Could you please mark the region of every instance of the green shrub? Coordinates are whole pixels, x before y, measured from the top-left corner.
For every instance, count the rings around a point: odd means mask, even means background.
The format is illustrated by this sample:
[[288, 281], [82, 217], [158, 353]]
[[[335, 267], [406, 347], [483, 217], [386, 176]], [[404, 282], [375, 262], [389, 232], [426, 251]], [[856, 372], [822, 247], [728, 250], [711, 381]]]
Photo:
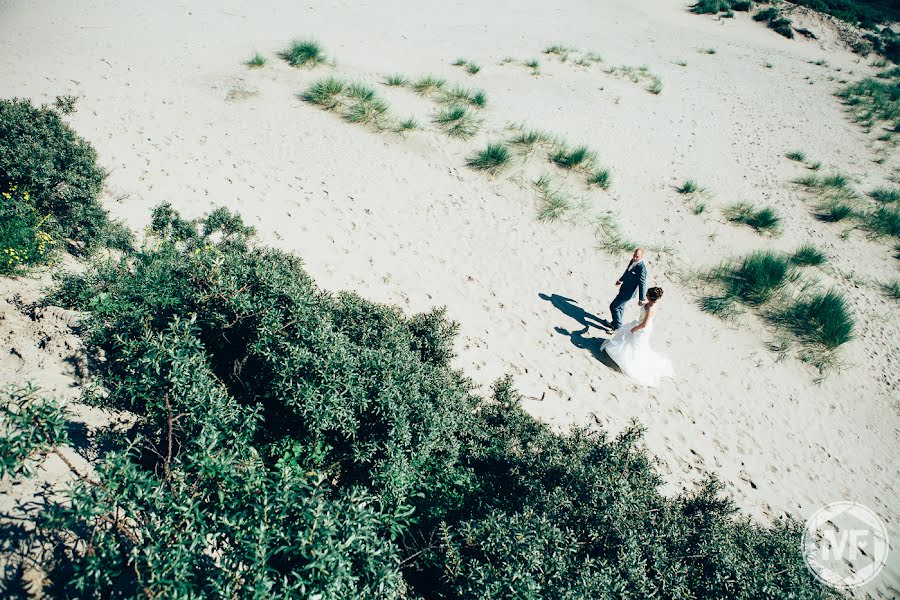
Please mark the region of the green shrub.
[[732, 4], [731, 0], [701, 0], [690, 8], [691, 12], [698, 14], [716, 14], [732, 9]]
[[[439, 309], [414, 317], [348, 293], [333, 294], [317, 289], [295, 256], [255, 246], [241, 220], [225, 210], [191, 223], [163, 206], [154, 212], [151, 231], [160, 236], [128, 260], [100, 264], [64, 279], [53, 300], [90, 312], [82, 324], [89, 351], [106, 353], [97, 373], [108, 393], [95, 401], [132, 412], [137, 422], [126, 440], [96, 466], [95, 482], [82, 477], [58, 502], [50, 499], [38, 525], [57, 546], [43, 556], [47, 579], [59, 586], [49, 594], [100, 597], [434, 598], [529, 597], [534, 598], [683, 597], [737, 598], [830, 597], [805, 566], [799, 551], [800, 525], [790, 520], [762, 526], [735, 516], [735, 508], [714, 480], [706, 480], [690, 491], [661, 494], [662, 480], [641, 442], [642, 430], [634, 424], [614, 438], [594, 428], [560, 432], [525, 413], [508, 377], [498, 381], [489, 397], [476, 396], [473, 383], [450, 366], [456, 326]], [[45, 451], [61, 440], [51, 434], [13, 446], [0, 437], [6, 468], [18, 472], [38, 446]], [[33, 417], [18, 420], [14, 427], [28, 432]]]
[[51, 232], [55, 229], [51, 215], [42, 217], [34, 207], [28, 192], [21, 192], [14, 187], [0, 194], [0, 275], [10, 275], [23, 273], [30, 267], [47, 263], [51, 258], [56, 242]]
[[[40, 219], [45, 219], [43, 227], [54, 239], [67, 238], [77, 243], [70, 249], [77, 252], [92, 250], [102, 245], [104, 237], [112, 226], [106, 212], [98, 200], [105, 175], [97, 163], [96, 151], [63, 121], [55, 110], [45, 106], [35, 107], [27, 99], [0, 100], [0, 190], [8, 191], [15, 187], [20, 194], [29, 193], [28, 203]], [[27, 223], [16, 228], [26, 227], [30, 217], [19, 216]]]
[[327, 60], [319, 43], [312, 40], [293, 40], [288, 48], [281, 52], [280, 56], [292, 66], [313, 68]]
[[778, 18], [780, 14], [777, 8], [773, 7], [768, 7], [758, 11], [757, 13], [753, 15], [753, 20], [761, 22], [770, 22]]
[[852, 339], [854, 324], [843, 296], [834, 289], [823, 293], [816, 293], [811, 298], [798, 300], [791, 306], [777, 316], [777, 320], [787, 325], [797, 335], [806, 341], [823, 346], [828, 349], [834, 349]]
[[789, 19], [783, 17], [772, 20], [768, 23], [768, 27], [783, 36], [791, 39], [794, 37], [794, 33], [792, 23]]
[[486, 148], [478, 152], [467, 160], [467, 165], [474, 169], [487, 171], [491, 173], [495, 173], [507, 167], [510, 161], [510, 154], [508, 148], [501, 143], [490, 143]]

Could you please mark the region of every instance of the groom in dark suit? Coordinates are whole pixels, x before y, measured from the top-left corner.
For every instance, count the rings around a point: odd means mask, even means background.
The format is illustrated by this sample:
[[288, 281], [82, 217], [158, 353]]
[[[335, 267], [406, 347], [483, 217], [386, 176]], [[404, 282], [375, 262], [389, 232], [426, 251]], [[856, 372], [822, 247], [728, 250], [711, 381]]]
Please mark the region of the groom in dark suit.
[[639, 292], [638, 306], [642, 306], [645, 301], [647, 274], [647, 268], [643, 260], [643, 249], [638, 248], [634, 251], [632, 259], [621, 277], [614, 284], [619, 287], [619, 292], [610, 305], [612, 316], [611, 330], [616, 330], [622, 326], [622, 317], [625, 305], [634, 297], [635, 293]]

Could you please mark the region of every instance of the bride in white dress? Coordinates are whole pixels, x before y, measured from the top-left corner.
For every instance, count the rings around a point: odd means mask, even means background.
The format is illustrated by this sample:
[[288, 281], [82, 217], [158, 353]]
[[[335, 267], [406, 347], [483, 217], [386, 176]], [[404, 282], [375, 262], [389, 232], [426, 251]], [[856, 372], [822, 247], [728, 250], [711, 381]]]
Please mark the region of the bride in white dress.
[[603, 343], [601, 347], [616, 363], [625, 375], [633, 382], [650, 387], [656, 387], [663, 377], [673, 378], [675, 374], [671, 361], [666, 357], [654, 351], [650, 346], [650, 339], [656, 319], [657, 303], [664, 293], [660, 287], [654, 287], [647, 290], [647, 304], [643, 306], [638, 320], [627, 323], [617, 330], [613, 337]]

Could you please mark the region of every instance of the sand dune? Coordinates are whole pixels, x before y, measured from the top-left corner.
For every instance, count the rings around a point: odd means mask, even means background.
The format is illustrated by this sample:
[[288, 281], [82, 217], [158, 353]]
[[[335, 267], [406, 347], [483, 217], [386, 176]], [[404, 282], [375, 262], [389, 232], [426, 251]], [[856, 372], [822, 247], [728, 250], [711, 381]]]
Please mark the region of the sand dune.
[[[897, 389], [900, 384], [900, 327], [895, 304], [878, 289], [899, 270], [890, 245], [815, 219], [807, 198], [789, 182], [808, 171], [783, 155], [793, 149], [858, 178], [860, 190], [885, 184], [899, 157], [877, 165], [866, 135], [847, 118], [834, 94], [840, 78], [857, 79], [875, 71], [824, 31], [820, 41], [788, 41], [742, 15], [726, 20], [691, 15], [681, 3], [650, 0], [630, 6], [610, 1], [458, 3], [389, 2], [306, 5], [270, 1], [248, 4], [226, 1], [162, 5], [126, 2], [0, 4], [0, 65], [7, 95], [50, 101], [60, 93], [80, 96], [72, 125], [95, 146], [109, 174], [105, 204], [112, 213], [137, 228], [146, 226], [152, 206], [167, 200], [190, 218], [223, 204], [238, 211], [259, 230], [262, 241], [298, 253], [319, 283], [417, 311], [444, 304], [461, 326], [457, 363], [485, 387], [504, 373], [513, 373], [529, 411], [560, 427], [596, 421], [617, 432], [634, 417], [647, 426], [646, 445], [659, 458], [670, 489], [681, 488], [710, 472], [721, 478], [742, 508], [758, 519], [788, 513], [804, 518], [834, 499], [858, 500], [882, 516], [896, 545], [899, 534]], [[655, 345], [673, 359], [680, 378], [652, 391], [637, 387], [597, 358], [604, 332], [583, 323], [578, 309], [606, 318], [616, 279], [629, 257], [599, 252], [593, 229], [585, 220], [547, 225], [536, 220], [535, 193], [526, 179], [542, 168], [530, 163], [493, 178], [465, 168], [466, 156], [502, 134], [511, 121], [538, 127], [594, 148], [614, 179], [610, 190], [576, 189], [595, 211], [611, 211], [626, 236], [667, 251], [649, 251], [652, 282], [666, 289]], [[809, 240], [831, 261], [816, 276], [847, 294], [857, 323], [856, 337], [839, 353], [844, 367], [819, 383], [811, 366], [767, 349], [776, 334], [751, 314], [730, 325], [699, 310], [692, 273], [756, 248], [792, 249]], [[414, 116], [426, 129], [401, 135], [350, 124], [298, 98], [312, 82], [328, 73], [371, 83], [399, 117]], [[430, 124], [434, 103], [411, 92], [379, 85], [385, 73], [431, 74], [487, 91], [483, 130], [471, 140], [450, 139]], [[773, 206], [785, 218], [783, 235], [771, 239], [725, 222], [720, 208], [740, 200]], [[56, 393], [64, 394], [66, 366], [25, 357], [26, 348], [1, 359], [3, 378], [32, 379]], [[290, 68], [275, 55], [295, 36], [315, 36], [337, 64], [310, 70]], [[605, 67], [645, 65], [663, 81], [662, 94], [604, 71]], [[541, 53], [554, 42], [598, 53], [605, 62], [584, 67]], [[674, 187], [690, 177], [709, 189], [706, 212], [698, 216]], [[894, 550], [889, 566], [868, 593], [889, 597], [900, 589], [900, 559]], [[14, 315], [0, 321], [4, 338], [17, 348], [37, 341]], [[264, 68], [250, 70], [241, 64], [257, 50], [270, 59]], [[474, 77], [450, 63], [461, 56], [483, 67]], [[540, 75], [519, 63], [533, 58], [541, 62]], [[55, 331], [55, 344], [71, 334]]]

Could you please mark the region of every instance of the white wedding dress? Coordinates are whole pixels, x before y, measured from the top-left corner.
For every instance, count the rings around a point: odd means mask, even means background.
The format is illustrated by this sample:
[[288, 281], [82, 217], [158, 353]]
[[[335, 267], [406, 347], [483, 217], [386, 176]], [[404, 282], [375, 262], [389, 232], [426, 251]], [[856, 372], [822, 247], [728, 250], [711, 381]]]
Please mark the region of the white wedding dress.
[[639, 319], [623, 325], [613, 337], [603, 343], [601, 347], [616, 363], [625, 375], [635, 383], [650, 387], [658, 386], [662, 378], [667, 377], [671, 378], [675, 377], [675, 372], [670, 359], [656, 352], [650, 347], [650, 339], [654, 326], [655, 316], [651, 315], [645, 327], [634, 334], [630, 330], [642, 322], [649, 307], [645, 305], [641, 311]]

